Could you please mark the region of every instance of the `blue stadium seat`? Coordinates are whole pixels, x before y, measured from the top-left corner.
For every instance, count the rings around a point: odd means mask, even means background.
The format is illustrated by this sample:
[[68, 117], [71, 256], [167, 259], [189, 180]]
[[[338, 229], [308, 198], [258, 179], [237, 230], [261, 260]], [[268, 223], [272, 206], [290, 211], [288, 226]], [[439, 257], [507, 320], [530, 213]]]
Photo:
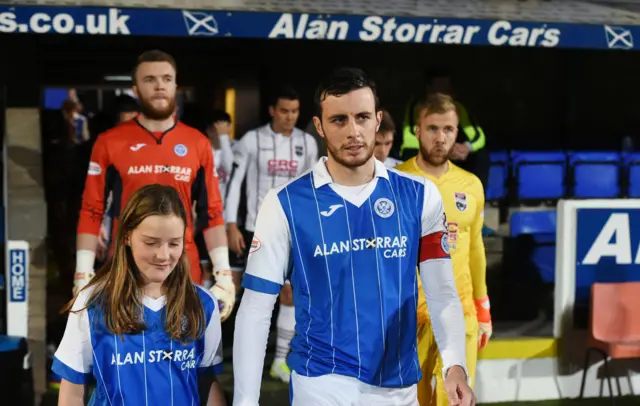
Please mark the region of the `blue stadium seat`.
[[636, 153], [627, 154], [624, 158], [624, 165], [626, 169], [627, 177], [627, 196], [631, 198], [640, 198], [640, 153]]
[[589, 152], [572, 152], [569, 156], [569, 167], [572, 174], [571, 181], [571, 196], [581, 198], [616, 198], [620, 196], [621, 190], [620, 184], [621, 154], [618, 152], [595, 151]]
[[565, 197], [566, 155], [561, 151], [538, 152], [512, 151], [511, 155], [512, 159], [512, 170], [517, 183], [517, 190], [516, 195], [519, 200], [538, 200], [557, 199]]
[[509, 157], [506, 151], [499, 152], [490, 152], [490, 165], [487, 189], [485, 192], [487, 201], [494, 201], [504, 199], [507, 193], [507, 189], [508, 167]]
[[510, 221], [510, 236], [514, 238], [525, 235], [531, 236], [533, 241], [533, 246], [530, 254], [530, 258], [524, 259], [532, 262], [535, 266], [543, 282], [548, 283], [554, 283], [555, 279], [555, 255], [556, 233], [556, 210], [547, 210], [545, 211], [525, 211], [512, 213]]

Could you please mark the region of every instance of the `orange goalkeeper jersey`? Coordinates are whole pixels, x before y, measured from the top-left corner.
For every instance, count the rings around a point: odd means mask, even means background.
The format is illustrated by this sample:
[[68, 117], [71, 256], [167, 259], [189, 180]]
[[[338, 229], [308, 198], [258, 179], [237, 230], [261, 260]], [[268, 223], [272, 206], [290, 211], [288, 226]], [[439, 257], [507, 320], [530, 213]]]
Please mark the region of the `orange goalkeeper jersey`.
[[[420, 170], [415, 157], [400, 165], [395, 169], [415, 175], [426, 177], [435, 184], [441, 193], [448, 222], [449, 244], [457, 288], [461, 299], [465, 315], [476, 315], [473, 299], [485, 297], [487, 293], [486, 282], [486, 261], [485, 250], [482, 236], [484, 201], [484, 192], [481, 182], [475, 175], [462, 169], [450, 162], [447, 172], [438, 179]], [[428, 321], [425, 297], [421, 285], [419, 289], [418, 312], [418, 320], [421, 325]]]

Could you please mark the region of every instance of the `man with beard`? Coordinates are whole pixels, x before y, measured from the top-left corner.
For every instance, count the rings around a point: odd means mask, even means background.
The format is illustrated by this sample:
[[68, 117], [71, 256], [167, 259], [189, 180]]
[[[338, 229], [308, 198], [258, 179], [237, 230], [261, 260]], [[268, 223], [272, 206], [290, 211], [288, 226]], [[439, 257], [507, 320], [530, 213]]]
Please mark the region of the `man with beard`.
[[253, 241], [243, 283], [245, 291], [237, 316], [233, 350], [234, 372], [234, 406], [258, 406], [263, 366], [272, 310], [284, 281], [290, 278], [296, 309], [296, 331], [288, 361], [292, 370], [290, 391], [292, 406], [321, 405], [393, 405], [414, 406], [418, 405], [416, 385], [421, 375], [416, 347], [417, 276], [415, 266], [418, 262], [439, 347], [443, 352], [445, 387], [455, 403], [466, 406], [475, 404], [475, 398], [467, 382], [465, 363], [464, 322], [460, 299], [456, 291], [447, 243], [446, 223], [441, 197], [432, 182], [387, 168], [374, 157], [375, 135], [381, 120], [374, 83], [359, 69], [343, 68], [334, 72], [318, 86], [315, 96], [318, 113], [314, 118], [316, 128], [327, 144], [328, 152], [310, 171], [268, 192], [258, 213]]
[[[469, 384], [473, 386], [478, 350], [486, 345], [492, 333], [489, 301], [486, 284], [486, 259], [482, 235], [484, 200], [484, 192], [480, 181], [477, 176], [460, 168], [449, 161], [450, 153], [455, 146], [458, 129], [458, 118], [456, 104], [450, 96], [437, 93], [430, 96], [420, 108], [416, 132], [419, 142], [419, 154], [396, 168], [401, 171], [426, 178], [437, 186], [442, 196], [448, 225], [449, 244], [457, 288], [465, 315], [467, 367], [469, 374]], [[433, 321], [429, 321], [426, 298], [420, 293], [418, 308], [418, 349], [423, 377], [418, 386], [418, 396], [421, 405], [450, 405], [441, 372], [443, 366], [444, 350], [438, 353], [437, 334]], [[431, 384], [433, 374], [436, 378], [435, 403]]]
[[[173, 186], [178, 192], [188, 213], [195, 200], [200, 211], [197, 218], [206, 220], [204, 235], [214, 269], [217, 284], [211, 289], [221, 305], [221, 319], [226, 319], [233, 308], [235, 296], [230, 270], [222, 204], [217, 179], [214, 174], [214, 160], [210, 143], [202, 133], [174, 119], [176, 88], [176, 64], [171, 56], [161, 51], [155, 50], [143, 53], [139, 58], [133, 72], [133, 90], [140, 103], [140, 114], [132, 120], [124, 122], [100, 135], [93, 148], [86, 181], [77, 233], [77, 250], [75, 284], [74, 290], [81, 288], [92, 278], [99, 231], [109, 193], [113, 193], [113, 229], [115, 229], [120, 212], [133, 192], [145, 185], [157, 183]], [[189, 258], [192, 278], [195, 283], [201, 283], [202, 275], [192, 231], [193, 227], [189, 223], [185, 237], [185, 249]], [[149, 239], [148, 245], [159, 244], [154, 239]]]

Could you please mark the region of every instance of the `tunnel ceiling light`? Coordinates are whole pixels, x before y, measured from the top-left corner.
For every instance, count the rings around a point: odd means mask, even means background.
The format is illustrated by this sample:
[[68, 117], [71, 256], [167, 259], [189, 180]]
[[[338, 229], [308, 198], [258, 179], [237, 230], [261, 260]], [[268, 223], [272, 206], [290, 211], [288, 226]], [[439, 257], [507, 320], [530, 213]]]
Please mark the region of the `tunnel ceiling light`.
[[132, 81], [132, 77], [128, 75], [107, 75], [103, 77], [105, 81], [114, 82], [130, 82]]

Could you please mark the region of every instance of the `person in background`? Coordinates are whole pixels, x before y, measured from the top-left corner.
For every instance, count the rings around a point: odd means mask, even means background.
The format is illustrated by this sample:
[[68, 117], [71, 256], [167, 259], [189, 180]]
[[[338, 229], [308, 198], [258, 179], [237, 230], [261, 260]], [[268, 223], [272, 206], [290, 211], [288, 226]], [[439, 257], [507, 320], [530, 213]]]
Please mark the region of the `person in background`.
[[[234, 148], [234, 165], [228, 186], [225, 210], [229, 247], [236, 255], [231, 257], [236, 291], [240, 291], [244, 266], [249, 253], [260, 247], [251, 246], [258, 211], [264, 197], [270, 189], [297, 177], [312, 167], [318, 159], [318, 145], [312, 136], [296, 127], [299, 116], [300, 98], [297, 92], [290, 86], [282, 86], [274, 93], [268, 110], [272, 118], [270, 123], [246, 133], [238, 142]], [[290, 349], [289, 344], [295, 333], [295, 313], [291, 285], [285, 284], [280, 295], [280, 305], [277, 322], [276, 354], [270, 372], [272, 377], [288, 383], [291, 373], [285, 361]], [[238, 221], [241, 191], [244, 182], [247, 202], [244, 230], [239, 229]]]
[[[459, 125], [457, 138], [449, 157], [458, 166], [476, 175], [486, 191], [489, 174], [490, 164], [489, 155], [486, 145], [486, 134], [476, 119], [457, 98], [455, 102], [459, 118]], [[451, 76], [448, 70], [441, 67], [435, 67], [425, 71], [425, 87], [423, 95], [410, 101], [406, 106], [403, 127], [401, 151], [401, 159], [406, 160], [418, 154], [419, 147], [415, 132], [417, 115], [420, 104], [431, 94], [440, 93], [456, 98]], [[494, 235], [495, 231], [483, 226], [483, 235]]]
[[[97, 383], [89, 405], [122, 405], [126, 404], [139, 405], [200, 405], [198, 378], [221, 368], [221, 324], [217, 301], [209, 291], [192, 283], [185, 244], [188, 219], [181, 197], [173, 187], [153, 184], [144, 186], [133, 193], [122, 213], [112, 257], [65, 308], [69, 315], [63, 339], [55, 354], [52, 369], [61, 379], [58, 406], [84, 406], [85, 385], [93, 378]], [[208, 406], [223, 406], [212, 383], [204, 404]]]
[[[470, 386], [474, 384], [478, 350], [486, 345], [492, 333], [490, 306], [486, 282], [486, 257], [484, 244], [481, 233], [483, 224], [484, 192], [478, 177], [454, 165], [448, 158], [457, 138], [458, 124], [456, 104], [450, 96], [438, 93], [430, 95], [420, 109], [416, 134], [420, 144], [420, 153], [395, 169], [428, 179], [436, 185], [442, 197], [447, 221], [448, 241], [456, 284], [465, 316], [467, 369]], [[418, 396], [421, 406], [431, 405], [446, 406], [450, 404], [445, 391], [442, 375], [442, 359], [438, 351], [424, 296], [418, 288], [418, 351], [423, 376], [418, 385]], [[436, 381], [435, 396], [432, 389], [432, 379], [435, 375]]]
[[395, 133], [395, 124], [391, 116], [388, 111], [382, 109], [382, 118], [377, 132], [376, 133], [374, 153], [377, 160], [384, 163], [387, 168], [392, 168], [403, 162], [389, 156], [389, 154], [393, 145]]

